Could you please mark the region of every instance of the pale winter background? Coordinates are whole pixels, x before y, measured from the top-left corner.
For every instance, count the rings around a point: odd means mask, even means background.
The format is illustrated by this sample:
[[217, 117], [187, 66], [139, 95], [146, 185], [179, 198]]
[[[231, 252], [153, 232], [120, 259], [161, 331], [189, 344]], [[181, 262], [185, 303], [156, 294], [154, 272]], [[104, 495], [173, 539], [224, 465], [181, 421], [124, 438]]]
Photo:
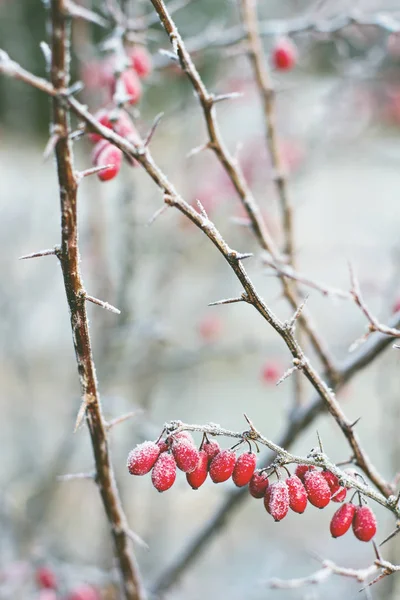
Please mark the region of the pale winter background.
[[[207, 303], [239, 293], [238, 283], [210, 242], [172, 208], [148, 228], [147, 222], [163, 200], [144, 172], [126, 167], [115, 182], [103, 185], [93, 178], [84, 182], [80, 190], [82, 271], [88, 292], [121, 308], [120, 317], [89, 306], [95, 360], [105, 413], [112, 418], [135, 408], [143, 411], [111, 432], [113, 458], [125, 507], [132, 527], [151, 547], [136, 553], [146, 581], [154, 582], [212, 515], [231, 486], [208, 483], [194, 493], [181, 475], [170, 492], [158, 495], [148, 477], [131, 478], [126, 469], [126, 455], [137, 442], [158, 436], [165, 421], [176, 418], [191, 422], [213, 422], [241, 431], [245, 411], [268, 438], [277, 440], [293, 403], [291, 379], [277, 388], [262, 379], [265, 363], [276, 364], [281, 372], [290, 366], [290, 356], [276, 334], [250, 307], [241, 304], [208, 308]], [[53, 256], [19, 263], [18, 256], [59, 243], [59, 207], [54, 163], [42, 161], [49, 115], [47, 99], [20, 84], [0, 79], [1, 249], [0, 374], [1, 378], [0, 461], [0, 596], [6, 598], [36, 598], [29, 570], [40, 561], [53, 566], [67, 587], [83, 579], [101, 586], [113, 562], [107, 526], [97, 491], [91, 481], [57, 482], [58, 474], [91, 471], [92, 456], [86, 427], [72, 434], [80, 399], [67, 309], [59, 266]], [[274, 74], [279, 114], [278, 126], [290, 179], [290, 192], [295, 209], [298, 270], [331, 286], [349, 289], [348, 260], [354, 264], [368, 303], [385, 322], [399, 293], [400, 158], [400, 40], [377, 28], [352, 26], [333, 37], [303, 33], [294, 37], [299, 50], [299, 63], [291, 74]], [[316, 555], [357, 569], [373, 562], [372, 548], [349, 535], [336, 541], [329, 536], [329, 521], [335, 507], [320, 511], [310, 506], [303, 516], [293, 514], [275, 524], [258, 501], [248, 498], [167, 596], [172, 599], [313, 599], [356, 598], [361, 584], [334, 576], [322, 585], [290, 591], [269, 590], [268, 578], [305, 576], [320, 568]], [[152, 143], [153, 155], [187, 200], [201, 199], [232, 247], [257, 254], [246, 263], [260, 293], [281, 319], [291, 314], [274, 277], [263, 265], [253, 237], [233, 218], [243, 216], [237, 198], [211, 153], [186, 159], [187, 151], [205, 141], [202, 115], [187, 81], [170, 68], [159, 68], [150, 77], [137, 119], [138, 127], [144, 133], [160, 109], [166, 113]], [[235, 149], [277, 240], [281, 240], [280, 215], [263, 140], [262, 113], [247, 57], [209, 50], [195, 56], [209, 87], [219, 92], [242, 90], [243, 98], [219, 105], [218, 116], [229, 147]], [[372, 459], [388, 480], [399, 471], [399, 355], [390, 348], [372, 366], [360, 374], [339, 394], [349, 416], [362, 419], [356, 427]], [[38, 3], [3, 0], [0, 4], [0, 45], [27, 68], [45, 74], [38, 43], [45, 37], [45, 9]], [[365, 320], [353, 304], [311, 291], [308, 307], [337, 361], [346, 360], [350, 344], [365, 332]], [[363, 16], [380, 13], [400, 20], [395, 2], [292, 2], [259, 3], [263, 19], [304, 17], [330, 19], [357, 9]], [[196, 0], [176, 14], [184, 37], [200, 36], [208, 25], [218, 32], [238, 22], [236, 3]], [[303, 434], [292, 450], [306, 454], [316, 443], [317, 428], [328, 453], [336, 462], [349, 458], [349, 448], [335, 422], [324, 415]], [[399, 575], [371, 589], [369, 598], [399, 598]], [[149, 46], [160, 66], [165, 60], [156, 52], [169, 46], [164, 33], [156, 26]], [[83, 169], [90, 166], [90, 146], [85, 139], [76, 144], [77, 165]], [[393, 529], [394, 521], [377, 506], [380, 539]], [[400, 562], [400, 547], [397, 539], [385, 548], [387, 558]], [[92, 26], [75, 28], [75, 44], [92, 36]], [[87, 90], [87, 101], [93, 110], [100, 106], [95, 92]], [[151, 11], [150, 2], [140, 2], [134, 11]], [[275, 40], [268, 38], [264, 44], [267, 53]], [[104, 35], [94, 27], [96, 41]]]

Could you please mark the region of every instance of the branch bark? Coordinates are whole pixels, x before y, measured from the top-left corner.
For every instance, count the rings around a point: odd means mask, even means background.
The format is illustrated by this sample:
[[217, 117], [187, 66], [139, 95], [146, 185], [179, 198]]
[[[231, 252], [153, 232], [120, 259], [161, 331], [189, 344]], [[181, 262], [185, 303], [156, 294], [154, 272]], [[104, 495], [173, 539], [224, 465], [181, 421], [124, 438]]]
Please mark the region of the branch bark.
[[[110, 526], [122, 581], [124, 596], [127, 600], [143, 600], [145, 596], [127, 532], [128, 528], [119, 497], [111, 461], [106, 430], [102, 414], [95, 370], [92, 354], [86, 309], [86, 295], [80, 273], [79, 262], [77, 207], [77, 197], [78, 183], [74, 172], [72, 145], [69, 139], [70, 132], [69, 113], [67, 106], [56, 97], [53, 101], [53, 127], [57, 129], [59, 136], [55, 149], [60, 194], [61, 214], [61, 247], [57, 249], [57, 255], [60, 261], [70, 313], [72, 333], [87, 424], [89, 429], [94, 456], [96, 471], [96, 479]], [[52, 54], [51, 71], [51, 80], [55, 94], [65, 92], [69, 85], [69, 24], [65, 15], [64, 0], [51, 0], [51, 50]]]

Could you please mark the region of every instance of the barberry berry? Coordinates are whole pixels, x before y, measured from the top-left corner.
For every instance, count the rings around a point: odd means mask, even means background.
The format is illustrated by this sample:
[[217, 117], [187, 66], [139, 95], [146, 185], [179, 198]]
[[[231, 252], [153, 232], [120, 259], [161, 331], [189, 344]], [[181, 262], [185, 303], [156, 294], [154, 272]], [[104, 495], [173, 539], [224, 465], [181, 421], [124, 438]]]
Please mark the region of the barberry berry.
[[176, 462], [178, 468], [186, 473], [190, 473], [197, 467], [199, 460], [199, 452], [195, 446], [193, 442], [186, 438], [182, 437], [181, 438], [173, 440], [172, 447], [172, 452]]
[[92, 586], [87, 584], [81, 584], [67, 596], [67, 600], [100, 600], [100, 595], [98, 591]]
[[160, 453], [167, 451], [169, 448], [169, 444], [165, 441], [167, 440], [159, 440], [157, 443], [160, 449]]
[[289, 509], [289, 492], [288, 487], [284, 480], [278, 480], [270, 485], [267, 489], [264, 498], [264, 504], [267, 512], [269, 512], [276, 522], [281, 521], [286, 516]]
[[286, 484], [288, 488], [289, 492], [289, 503], [291, 510], [297, 513], [301, 514], [305, 511], [307, 504], [307, 493], [305, 488], [300, 478], [296, 475], [292, 475], [286, 479]]
[[261, 377], [264, 382], [270, 385], [276, 384], [280, 377], [282, 373], [282, 369], [280, 365], [276, 362], [269, 361], [262, 367]]
[[175, 481], [176, 477], [176, 463], [173, 455], [168, 452], [163, 452], [158, 457], [153, 468], [151, 477], [153, 485], [159, 492], [163, 492], [169, 489]]
[[269, 485], [269, 481], [266, 472], [261, 470], [254, 471], [254, 473], [250, 481], [249, 486], [249, 491], [251, 495], [255, 498], [260, 499], [265, 496], [266, 491]]
[[[108, 110], [102, 109], [93, 115], [99, 121], [101, 125], [110, 129], [113, 129], [114, 123], [110, 119], [110, 114]], [[88, 134], [88, 136], [91, 142], [96, 143], [102, 139], [103, 139], [101, 135], [97, 133], [93, 132]]]
[[145, 475], [152, 469], [161, 452], [160, 446], [154, 442], [150, 441], [146, 441], [136, 446], [129, 454], [127, 461], [127, 466], [130, 474], [135, 475]]
[[345, 503], [335, 512], [331, 520], [330, 526], [330, 530], [332, 537], [336, 538], [341, 536], [345, 534], [349, 529], [353, 521], [354, 516], [356, 511], [356, 505], [349, 503]]
[[375, 516], [370, 507], [366, 506], [356, 507], [354, 518], [352, 524], [354, 534], [359, 541], [369, 542], [373, 538], [376, 533], [377, 527], [376, 520]]
[[206, 452], [208, 459], [209, 465], [212, 460], [221, 450], [220, 446], [218, 442], [214, 440], [209, 440], [211, 441], [205, 441], [205, 442], [202, 447], [202, 449]]
[[221, 450], [212, 460], [209, 467], [209, 471], [211, 479], [215, 483], [219, 483], [227, 481], [232, 475], [235, 466], [236, 460], [236, 456], [234, 451], [229, 449]]
[[297, 60], [297, 51], [296, 47], [290, 39], [286, 38], [281, 38], [283, 39], [278, 40], [272, 52], [272, 60], [274, 67], [278, 70], [288, 70], [292, 69], [295, 65]]
[[57, 582], [55, 574], [53, 570], [46, 566], [42, 566], [36, 570], [35, 577], [37, 584], [40, 588], [49, 589], [57, 589]]
[[[98, 178], [102, 181], [108, 181], [114, 178], [118, 173], [121, 167], [123, 155], [122, 151], [117, 147], [108, 143], [103, 147], [102, 147], [96, 156], [96, 160], [94, 162], [94, 166], [111, 165], [107, 168], [102, 170], [97, 173]], [[97, 143], [101, 144], [102, 142]]]
[[256, 464], [256, 455], [252, 452], [245, 452], [237, 458], [234, 468], [232, 476], [233, 481], [237, 487], [243, 487], [249, 483], [255, 470]]
[[315, 470], [309, 472], [304, 475], [304, 484], [309, 502], [318, 508], [322, 509], [329, 504], [331, 497], [331, 492], [328, 484], [321, 472]]
[[142, 46], [136, 46], [130, 50], [128, 54], [130, 59], [132, 68], [135, 70], [139, 77], [144, 78], [148, 77], [152, 70], [152, 64], [151, 57], [148, 51]]
[[140, 100], [142, 93], [142, 88], [139, 77], [133, 69], [128, 69], [121, 74], [119, 80], [113, 79], [112, 84], [112, 93], [114, 94], [117, 88], [117, 86], [122, 85], [124, 88], [125, 93], [127, 97], [127, 103], [131, 105], [136, 104]]
[[341, 487], [332, 495], [331, 500], [333, 502], [340, 503], [344, 501], [347, 495], [347, 490], [345, 487]]
[[347, 491], [345, 487], [341, 486], [338, 477], [328, 470], [323, 470], [321, 473], [327, 482], [329, 486], [331, 493], [331, 500], [334, 502], [343, 502], [347, 495]]
[[317, 469], [315, 468], [317, 467], [310, 465], [299, 464], [296, 468], [295, 470], [295, 474], [304, 484], [304, 477], [307, 472]]
[[205, 481], [207, 477], [208, 471], [208, 456], [204, 450], [199, 450], [199, 460], [197, 465], [195, 469], [190, 473], [186, 473], [186, 477], [189, 484], [196, 491]]

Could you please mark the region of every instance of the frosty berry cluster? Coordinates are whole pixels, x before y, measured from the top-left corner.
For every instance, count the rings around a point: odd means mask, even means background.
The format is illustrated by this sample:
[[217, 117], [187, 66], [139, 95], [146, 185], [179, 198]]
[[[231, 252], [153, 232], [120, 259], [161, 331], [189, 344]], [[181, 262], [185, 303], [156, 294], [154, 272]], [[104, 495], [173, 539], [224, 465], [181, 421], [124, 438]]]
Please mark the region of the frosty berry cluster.
[[[151, 472], [152, 483], [159, 492], [165, 492], [175, 483], [177, 468], [184, 472], [189, 485], [196, 490], [203, 485], [208, 476], [215, 483], [221, 483], [231, 479], [237, 487], [247, 486], [252, 497], [263, 500], [266, 511], [278, 522], [285, 518], [290, 510], [301, 515], [305, 510], [308, 503], [320, 509], [325, 508], [330, 502], [343, 503], [346, 498], [348, 490], [340, 484], [338, 477], [328, 470], [320, 470], [311, 465], [299, 464], [292, 475], [288, 472], [284, 479], [279, 469], [272, 467], [256, 470], [256, 454], [250, 450], [236, 456], [235, 448], [222, 449], [217, 441], [208, 439], [205, 434], [198, 450], [190, 433], [181, 430], [155, 442], [149, 440], [138, 445], [128, 455], [127, 465], [130, 475], [144, 475]], [[344, 535], [352, 524], [354, 535], [361, 541], [370, 541], [376, 532], [376, 521], [372, 510], [363, 504], [359, 493], [359, 506], [349, 502], [342, 505], [333, 516], [330, 527], [331, 533], [334, 538]], [[274, 472], [278, 479], [271, 483], [270, 478]]]
[[[144, 47], [136, 46], [128, 52], [129, 67], [116, 77], [112, 66], [104, 67], [104, 75], [101, 82], [107, 89], [112, 99], [118, 88], [122, 88], [124, 105], [133, 105], [138, 103], [142, 95], [142, 87], [141, 80], [147, 77], [152, 71], [151, 58]], [[110, 165], [97, 173], [98, 178], [104, 182], [115, 178], [119, 172], [123, 161], [123, 152], [96, 133], [89, 133], [89, 139], [95, 144], [92, 154], [92, 163], [94, 167]], [[138, 144], [140, 139], [133, 123], [129, 116], [118, 107], [117, 109], [112, 103], [100, 110], [94, 115], [101, 125], [110, 129], [134, 144]], [[129, 158], [128, 160], [132, 167], [136, 165], [135, 161]]]

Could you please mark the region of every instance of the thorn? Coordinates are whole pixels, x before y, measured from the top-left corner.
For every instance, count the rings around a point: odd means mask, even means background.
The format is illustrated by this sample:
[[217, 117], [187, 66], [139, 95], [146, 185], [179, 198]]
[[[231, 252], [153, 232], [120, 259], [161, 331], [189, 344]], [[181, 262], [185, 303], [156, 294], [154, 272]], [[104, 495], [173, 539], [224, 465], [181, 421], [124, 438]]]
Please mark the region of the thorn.
[[67, 96], [72, 96], [80, 92], [84, 89], [85, 85], [82, 81], [77, 81], [71, 85], [65, 92], [63, 95], [69, 97]]
[[179, 58], [174, 53], [169, 51], [165, 49], [159, 49], [159, 53], [164, 56], [175, 62], [179, 63]]
[[156, 211], [149, 220], [148, 219], [147, 226], [148, 226], [152, 225], [156, 219], [164, 213], [170, 207], [168, 204], [164, 204], [161, 208]]
[[209, 148], [209, 143], [207, 143], [196, 147], [189, 151], [186, 157], [188, 159], [205, 150]]
[[204, 218], [208, 220], [208, 216], [206, 211], [204, 207], [200, 201], [200, 200], [197, 199], [196, 202], [200, 211], [200, 212]]
[[51, 49], [47, 43], [43, 41], [40, 42], [40, 47], [42, 51], [45, 61], [46, 65], [46, 69], [49, 73], [51, 67], [52, 57]]
[[74, 429], [74, 433], [78, 432], [77, 431], [80, 427], [84, 418], [87, 406], [87, 403], [85, 399], [83, 399], [80, 406], [77, 416]]
[[107, 165], [96, 166], [86, 170], [74, 173], [78, 182], [84, 178], [102, 171], [113, 167], [115, 165], [111, 164], [107, 164]]
[[299, 364], [295, 364], [294, 366], [289, 368], [276, 383], [275, 385], [278, 386], [296, 371], [302, 368], [302, 364], [299, 360]]
[[46, 162], [54, 150], [57, 144], [61, 137], [58, 133], [53, 133], [50, 137], [47, 143], [43, 153], [43, 162]]
[[49, 250], [44, 250], [26, 255], [19, 257], [18, 261], [19, 260], [23, 260], [40, 257], [54, 255], [58, 254], [56, 249], [47, 249]]
[[239, 226], [248, 228], [251, 226], [251, 222], [250, 219], [246, 218], [238, 217], [231, 217], [230, 220], [233, 223]]
[[236, 260], [240, 261], [249, 258], [253, 257], [255, 255], [252, 253], [242, 253], [236, 252], [236, 257], [235, 255]]
[[125, 531], [125, 532], [131, 540], [139, 546], [145, 549], [145, 550], [149, 550], [149, 547], [147, 543], [136, 533], [129, 528], [128, 527]]
[[294, 327], [297, 320], [301, 314], [309, 298], [308, 294], [304, 299], [303, 301], [298, 307], [293, 315], [289, 321], [287, 321], [285, 325], [286, 325], [287, 329], [292, 330], [293, 330]]
[[160, 112], [155, 118], [151, 127], [143, 142], [144, 147], [148, 146], [156, 130], [164, 115], [164, 112]]
[[400, 345], [396, 344], [395, 344], [391, 347], [394, 349], [400, 349]]
[[370, 331], [368, 331], [368, 332], [359, 338], [349, 346], [348, 350], [350, 353], [354, 351], [361, 345], [366, 342], [368, 338], [372, 332]]
[[215, 306], [227, 304], [242, 302], [247, 302], [247, 296], [243, 293], [240, 297], [225, 299], [213, 302], [208, 304], [208, 306]]
[[356, 419], [353, 423], [349, 425], [349, 428], [352, 429], [356, 426], [361, 419], [362, 418], [360, 415], [360, 417]]
[[95, 472], [87, 473], [76, 473], [68, 474], [57, 476], [57, 481], [64, 482], [66, 482], [78, 479], [79, 480], [86, 479], [95, 480]]
[[395, 530], [384, 539], [379, 545], [379, 547], [383, 546], [383, 545], [397, 535], [400, 531], [400, 527], [397, 527], [396, 530]]
[[112, 305], [107, 302], [98, 299], [89, 295], [85, 294], [85, 299], [115, 314], [121, 314], [121, 311]]
[[234, 92], [225, 94], [217, 95], [213, 95], [212, 98], [212, 102], [215, 104], [226, 100], [230, 100], [240, 98], [244, 96], [245, 95], [241, 92]]
[[133, 411], [132, 411], [114, 419], [113, 419], [105, 424], [106, 430], [108, 431], [112, 429], [114, 427], [134, 417], [143, 412], [142, 408], [137, 410]]
[[323, 455], [324, 453], [324, 448], [323, 450], [322, 440], [318, 430], [316, 432], [318, 440], [318, 442], [320, 449], [320, 451]]
[[382, 558], [380, 554], [380, 552], [377, 546], [375, 541], [373, 539], [372, 542], [375, 554], [377, 560], [382, 560]]

